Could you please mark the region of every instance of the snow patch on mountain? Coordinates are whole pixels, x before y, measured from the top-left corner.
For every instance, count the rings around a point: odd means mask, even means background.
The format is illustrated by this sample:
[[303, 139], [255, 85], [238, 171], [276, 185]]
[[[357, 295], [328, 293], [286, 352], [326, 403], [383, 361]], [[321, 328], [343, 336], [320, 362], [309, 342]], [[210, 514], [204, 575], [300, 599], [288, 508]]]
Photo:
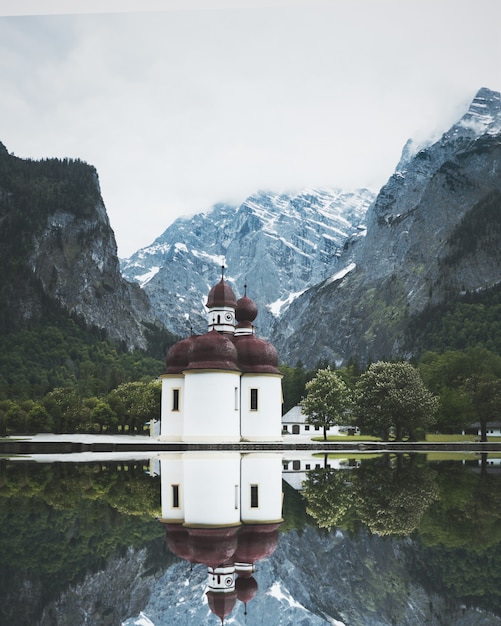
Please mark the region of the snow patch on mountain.
[[356, 268], [356, 263], [352, 262], [353, 263], [348, 264], [345, 268], [334, 274], [329, 278], [327, 280], [324, 285], [328, 285], [338, 280], [340, 280], [349, 273]]

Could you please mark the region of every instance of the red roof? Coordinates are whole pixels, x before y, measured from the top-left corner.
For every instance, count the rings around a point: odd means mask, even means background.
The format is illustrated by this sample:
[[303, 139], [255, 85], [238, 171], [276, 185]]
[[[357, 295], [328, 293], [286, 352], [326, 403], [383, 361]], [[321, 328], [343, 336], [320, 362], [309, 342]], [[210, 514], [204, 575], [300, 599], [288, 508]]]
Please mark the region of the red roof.
[[221, 281], [212, 288], [209, 293], [206, 305], [207, 308], [220, 307], [230, 307], [234, 309], [237, 307], [236, 297], [231, 287], [222, 278]]
[[253, 335], [240, 335], [232, 338], [237, 350], [238, 365], [242, 372], [247, 373], [261, 373], [280, 374], [278, 367], [278, 356], [276, 350], [272, 344]]

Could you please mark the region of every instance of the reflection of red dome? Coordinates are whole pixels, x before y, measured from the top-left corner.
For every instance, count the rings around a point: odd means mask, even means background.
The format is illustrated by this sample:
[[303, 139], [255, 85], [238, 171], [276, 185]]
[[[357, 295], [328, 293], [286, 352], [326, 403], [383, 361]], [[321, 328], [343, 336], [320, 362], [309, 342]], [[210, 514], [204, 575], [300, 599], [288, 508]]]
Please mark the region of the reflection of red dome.
[[279, 535], [278, 530], [280, 523], [273, 524], [264, 524], [246, 525], [241, 528], [238, 540], [238, 547], [233, 558], [235, 563], [242, 563], [253, 564], [257, 561], [273, 554], [278, 544]]
[[258, 583], [253, 576], [245, 578], [239, 577], [236, 579], [235, 586], [237, 594], [237, 598], [246, 605], [250, 601], [256, 596], [258, 589]]
[[223, 564], [231, 562], [237, 545], [239, 527], [229, 527], [225, 528], [188, 528], [190, 551], [197, 563], [202, 563], [215, 569]]
[[196, 562], [192, 555], [189, 543], [189, 533], [187, 529], [180, 524], [163, 524], [166, 528], [166, 542], [167, 546], [172, 553], [181, 558], [191, 562]]
[[237, 304], [235, 295], [231, 287], [223, 279], [211, 289], [208, 295], [208, 299], [206, 305], [207, 308], [222, 307], [230, 307], [235, 309]]
[[263, 373], [280, 374], [278, 367], [278, 356], [276, 350], [272, 344], [262, 339], [257, 338], [255, 335], [242, 335], [234, 337], [234, 342], [238, 352], [238, 363], [241, 370], [245, 373]]
[[236, 603], [237, 595], [235, 591], [231, 592], [220, 593], [211, 591], [206, 593], [210, 610], [221, 619], [221, 623], [223, 623], [225, 618], [231, 613]]
[[195, 336], [191, 336], [182, 340], [181, 340], [176, 343], [168, 350], [166, 358], [166, 367], [165, 374], [180, 374], [187, 366], [189, 362], [189, 354], [193, 343], [196, 338]]
[[216, 330], [212, 330], [205, 334], [197, 337], [192, 344], [189, 356], [189, 362], [185, 369], [211, 369], [238, 370], [237, 363], [237, 351], [231, 339], [225, 335], [217, 332]]

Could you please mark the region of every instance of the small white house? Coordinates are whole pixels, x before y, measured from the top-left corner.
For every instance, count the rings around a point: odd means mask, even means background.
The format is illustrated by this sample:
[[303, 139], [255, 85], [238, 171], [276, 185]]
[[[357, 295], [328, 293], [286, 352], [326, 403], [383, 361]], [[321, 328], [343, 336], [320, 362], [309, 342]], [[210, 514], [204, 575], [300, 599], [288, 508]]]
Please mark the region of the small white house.
[[[501, 437], [501, 422], [488, 422], [486, 430], [488, 436]], [[479, 422], [477, 422], [472, 424], [466, 429], [462, 431], [463, 435], [467, 433], [473, 433], [477, 436], [481, 436], [481, 427]]]
[[[301, 406], [297, 405], [282, 416], [282, 435], [300, 435], [308, 437], [312, 437], [323, 436], [323, 429], [306, 423], [306, 417], [302, 412]], [[360, 429], [355, 426], [337, 425], [327, 429], [327, 436], [334, 436], [352, 434], [360, 435]]]

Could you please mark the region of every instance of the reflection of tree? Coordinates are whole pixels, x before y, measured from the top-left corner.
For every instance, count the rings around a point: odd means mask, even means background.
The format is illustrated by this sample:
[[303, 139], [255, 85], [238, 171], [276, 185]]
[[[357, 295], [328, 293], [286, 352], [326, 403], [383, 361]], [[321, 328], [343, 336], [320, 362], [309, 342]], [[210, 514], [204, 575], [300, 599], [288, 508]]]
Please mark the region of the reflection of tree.
[[428, 467], [419, 465], [412, 458], [405, 461], [402, 456], [398, 456], [394, 464], [388, 457], [365, 464], [359, 470], [349, 471], [328, 469], [319, 469], [309, 472], [303, 493], [307, 501], [307, 510], [320, 527], [331, 528], [338, 526], [351, 529], [355, 528], [358, 521], [364, 524], [376, 535], [406, 535], [418, 528], [424, 513], [438, 495], [434, 471]]
[[362, 467], [357, 474], [358, 512], [360, 519], [374, 534], [383, 535], [407, 535], [419, 528], [423, 515], [430, 505], [438, 496], [438, 489], [436, 483], [436, 474], [430, 467], [416, 464], [414, 456], [405, 460], [400, 454], [393, 465], [388, 457], [384, 457], [383, 462], [375, 467]]
[[348, 522], [355, 510], [354, 503], [355, 496], [350, 479], [352, 472], [341, 471], [328, 468], [322, 468], [309, 471], [306, 479], [303, 485], [303, 495], [307, 502], [306, 510], [315, 520], [319, 527], [330, 529], [337, 526], [347, 527], [351, 526]]
[[444, 465], [438, 476], [440, 499], [425, 513], [420, 530], [420, 539], [423, 545], [416, 563], [420, 576], [435, 590], [440, 587], [453, 595], [495, 611], [501, 611], [501, 502], [501, 474], [488, 472], [484, 458], [480, 468], [456, 464]]
[[477, 474], [469, 467], [453, 466], [440, 473], [438, 481], [440, 492], [440, 499], [427, 513], [423, 520], [421, 532], [423, 542], [428, 545], [441, 545], [451, 547], [462, 547], [478, 550], [482, 550], [501, 542], [501, 478], [499, 474], [490, 473], [484, 469]]

